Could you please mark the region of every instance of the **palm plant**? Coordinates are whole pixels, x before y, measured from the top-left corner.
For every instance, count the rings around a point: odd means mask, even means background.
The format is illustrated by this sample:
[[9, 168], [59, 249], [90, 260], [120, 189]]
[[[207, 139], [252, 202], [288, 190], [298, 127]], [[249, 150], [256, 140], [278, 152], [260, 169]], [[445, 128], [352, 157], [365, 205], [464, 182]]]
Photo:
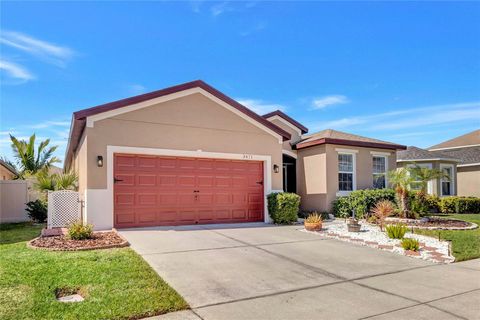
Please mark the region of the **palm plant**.
[[78, 177], [76, 173], [72, 171], [70, 172], [58, 174], [55, 173], [53, 174], [48, 173], [45, 169], [36, 174], [36, 181], [34, 185], [36, 189], [42, 192], [64, 190], [76, 190], [77, 186]]
[[442, 178], [450, 179], [450, 177], [441, 170], [422, 167], [416, 165], [413, 167], [409, 168], [412, 177], [414, 177], [414, 180], [419, 183], [420, 187], [419, 192], [423, 195], [427, 194], [428, 182], [436, 179], [444, 179]]
[[53, 155], [58, 146], [53, 146], [49, 147], [50, 139], [45, 140], [40, 142], [37, 149], [35, 149], [35, 141], [36, 137], [34, 133], [28, 140], [18, 140], [17, 138], [10, 134], [10, 138], [12, 143], [12, 149], [20, 170], [19, 175], [22, 177], [29, 174], [33, 175], [45, 168], [49, 167], [54, 163], [61, 161]]
[[408, 191], [411, 183], [414, 181], [408, 169], [404, 168], [399, 168], [388, 173], [388, 178], [394, 189], [398, 197], [400, 204], [401, 216], [408, 216]]

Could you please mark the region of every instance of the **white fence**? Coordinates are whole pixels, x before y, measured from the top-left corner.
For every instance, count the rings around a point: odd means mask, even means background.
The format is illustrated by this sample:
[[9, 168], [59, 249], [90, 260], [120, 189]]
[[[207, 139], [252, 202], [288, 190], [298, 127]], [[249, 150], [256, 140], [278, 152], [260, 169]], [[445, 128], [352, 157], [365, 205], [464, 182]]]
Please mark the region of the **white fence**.
[[26, 203], [31, 200], [29, 199], [28, 182], [24, 180], [0, 180], [0, 223], [6, 223], [28, 221], [29, 219], [26, 210]]
[[81, 203], [78, 192], [66, 190], [49, 192], [48, 193], [48, 211], [47, 228], [64, 227], [68, 226], [68, 224], [81, 220], [81, 212], [82, 208]]

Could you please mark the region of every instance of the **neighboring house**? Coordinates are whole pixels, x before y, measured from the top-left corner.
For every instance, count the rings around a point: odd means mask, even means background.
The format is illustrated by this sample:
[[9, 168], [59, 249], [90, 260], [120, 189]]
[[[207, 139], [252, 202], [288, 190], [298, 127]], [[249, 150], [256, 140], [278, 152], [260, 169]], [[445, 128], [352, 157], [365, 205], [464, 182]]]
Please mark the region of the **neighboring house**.
[[[452, 156], [441, 151], [430, 151], [413, 146], [409, 146], [406, 150], [397, 152], [397, 167], [411, 167], [415, 166], [441, 170], [445, 173], [445, 177], [429, 181], [428, 184], [427, 193], [430, 194], [440, 196], [451, 196], [457, 194], [457, 165], [460, 160]], [[419, 183], [411, 185], [412, 189], [416, 189], [419, 188]]]
[[480, 129], [474, 131], [436, 145], [429, 148], [430, 151], [439, 151], [452, 157], [456, 158], [460, 161], [457, 166], [457, 194], [460, 196], [473, 196], [480, 197]]
[[389, 168], [395, 167], [396, 151], [405, 147], [382, 141], [329, 130], [304, 137], [308, 129], [278, 110], [262, 117], [202, 81], [194, 81], [188, 83], [74, 112], [69, 142], [65, 159], [65, 170], [73, 169], [79, 174], [79, 191], [85, 203], [84, 217], [98, 229], [181, 224], [269, 221], [265, 196], [272, 192], [286, 190], [299, 193], [302, 197], [302, 206], [306, 209], [327, 210], [337, 194], [345, 194], [356, 189], [387, 185], [386, 173]]
[[18, 174], [14, 167], [11, 166], [11, 165], [4, 161], [0, 159], [0, 180], [13, 180]]

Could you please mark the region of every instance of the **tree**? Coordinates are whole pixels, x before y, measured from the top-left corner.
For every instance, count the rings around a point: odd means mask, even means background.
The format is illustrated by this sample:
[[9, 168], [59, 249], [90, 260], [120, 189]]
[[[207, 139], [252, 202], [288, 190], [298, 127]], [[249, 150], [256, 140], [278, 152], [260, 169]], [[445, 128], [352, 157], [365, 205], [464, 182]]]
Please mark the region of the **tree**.
[[42, 170], [36, 174], [36, 181], [34, 185], [36, 189], [42, 192], [64, 190], [76, 190], [77, 186], [78, 177], [76, 173], [72, 171], [70, 172], [58, 174], [50, 174], [47, 170]]
[[419, 166], [415, 164], [415, 166], [408, 169], [410, 173], [414, 180], [420, 184], [420, 190], [418, 190], [419, 193], [424, 195], [427, 193], [428, 183], [429, 181], [437, 179], [444, 179], [442, 178], [450, 179], [450, 177], [442, 171], [437, 169], [433, 169]]
[[392, 185], [398, 197], [400, 204], [401, 216], [408, 216], [408, 191], [410, 187], [410, 184], [414, 181], [408, 169], [402, 167], [395, 170], [393, 170], [388, 173], [389, 181]]
[[19, 140], [10, 134], [10, 138], [12, 143], [12, 149], [19, 168], [19, 176], [23, 178], [26, 175], [33, 175], [44, 169], [48, 169], [52, 164], [61, 161], [56, 157], [52, 155], [56, 150], [58, 146], [53, 146], [49, 147], [50, 139], [45, 140], [40, 142], [37, 149], [35, 149], [35, 141], [36, 137], [34, 133], [28, 140]]

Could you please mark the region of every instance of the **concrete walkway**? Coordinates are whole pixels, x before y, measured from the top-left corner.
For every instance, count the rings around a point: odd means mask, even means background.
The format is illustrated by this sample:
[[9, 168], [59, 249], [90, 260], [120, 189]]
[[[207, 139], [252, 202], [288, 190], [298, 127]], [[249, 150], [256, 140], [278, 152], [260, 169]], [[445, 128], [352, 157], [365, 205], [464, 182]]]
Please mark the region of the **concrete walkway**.
[[318, 319], [480, 319], [480, 261], [476, 260], [448, 265], [439, 265], [375, 249], [324, 238], [311, 234], [298, 231], [300, 226], [280, 227], [262, 224], [220, 225], [151, 228], [124, 230], [120, 232], [130, 242], [132, 246], [157, 272], [164, 279], [184, 297], [193, 309], [151, 318], [162, 319]]

